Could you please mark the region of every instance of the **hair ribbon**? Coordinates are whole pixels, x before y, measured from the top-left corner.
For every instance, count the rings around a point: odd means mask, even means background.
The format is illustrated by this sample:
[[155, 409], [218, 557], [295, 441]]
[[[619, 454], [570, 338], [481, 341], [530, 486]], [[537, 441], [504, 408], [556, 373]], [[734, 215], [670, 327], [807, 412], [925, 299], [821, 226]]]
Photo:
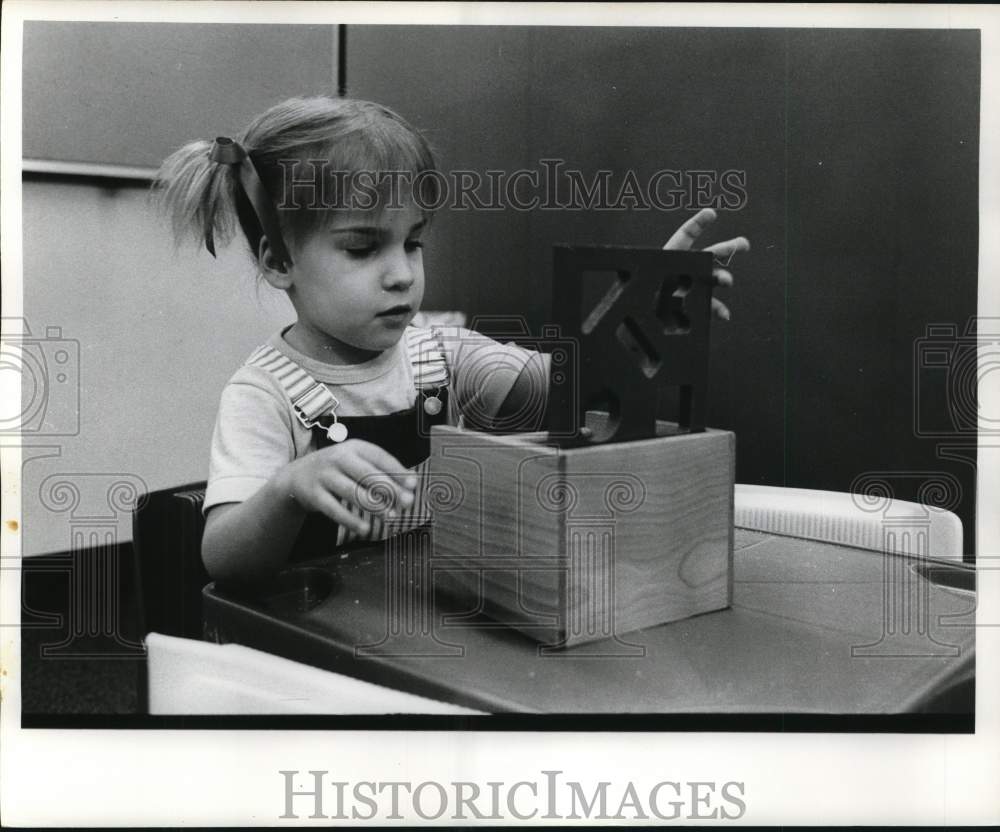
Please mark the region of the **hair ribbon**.
[[[293, 264], [281, 234], [276, 211], [260, 177], [252, 159], [244, 148], [236, 141], [228, 137], [216, 137], [209, 155], [213, 162], [229, 165], [236, 168], [241, 186], [253, 208], [264, 234], [277, 261], [283, 266]], [[214, 235], [212, 228], [213, 222], [209, 218], [205, 224], [205, 242], [207, 250], [215, 257]]]

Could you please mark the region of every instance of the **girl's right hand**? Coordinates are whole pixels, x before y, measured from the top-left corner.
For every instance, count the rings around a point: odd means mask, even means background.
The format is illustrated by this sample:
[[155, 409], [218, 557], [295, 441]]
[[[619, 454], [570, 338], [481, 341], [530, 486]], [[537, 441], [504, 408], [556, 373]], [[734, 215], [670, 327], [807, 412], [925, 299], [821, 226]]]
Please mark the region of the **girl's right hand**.
[[320, 449], [289, 464], [282, 473], [280, 486], [304, 511], [320, 513], [363, 536], [369, 531], [369, 524], [342, 504], [341, 500], [391, 519], [414, 504], [417, 476], [383, 449], [371, 443], [357, 439], [349, 440]]

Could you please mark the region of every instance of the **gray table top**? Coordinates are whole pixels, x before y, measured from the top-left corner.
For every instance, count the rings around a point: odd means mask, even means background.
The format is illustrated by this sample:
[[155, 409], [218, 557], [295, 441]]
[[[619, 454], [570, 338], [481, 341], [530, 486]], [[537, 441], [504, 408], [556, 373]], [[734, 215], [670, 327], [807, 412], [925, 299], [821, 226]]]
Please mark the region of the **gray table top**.
[[733, 607], [566, 650], [544, 651], [530, 637], [457, 606], [438, 591], [428, 618], [430, 631], [409, 631], [387, 615], [385, 553], [379, 545], [336, 555], [307, 564], [333, 577], [333, 589], [323, 601], [305, 612], [276, 604], [274, 598], [237, 595], [207, 586], [203, 603], [207, 636], [243, 644], [351, 676], [489, 712], [605, 714], [736, 713], [894, 714], [918, 711], [937, 694], [974, 673], [974, 571], [966, 567], [736, 529]]

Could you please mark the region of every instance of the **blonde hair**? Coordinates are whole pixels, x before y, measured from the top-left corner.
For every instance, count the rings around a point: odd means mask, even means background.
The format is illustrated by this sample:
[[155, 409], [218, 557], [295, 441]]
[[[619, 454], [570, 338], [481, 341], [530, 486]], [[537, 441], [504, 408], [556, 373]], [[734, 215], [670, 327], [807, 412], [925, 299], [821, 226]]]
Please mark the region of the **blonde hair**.
[[[356, 192], [356, 173], [402, 172], [420, 180], [420, 207], [437, 205], [438, 183], [436, 176], [417, 176], [435, 170], [433, 154], [425, 138], [394, 111], [376, 103], [353, 99], [316, 96], [284, 100], [255, 118], [242, 132], [232, 137], [246, 150], [276, 211], [280, 230], [287, 239], [299, 239], [330, 221], [332, 212], [344, 209]], [[201, 139], [185, 145], [164, 160], [154, 182], [154, 196], [169, 217], [177, 241], [191, 236], [211, 249], [212, 239], [229, 242], [239, 226], [255, 260], [264, 231], [232, 165], [217, 163], [210, 158], [213, 142]], [[335, 200], [317, 205], [314, 199], [303, 205], [295, 190], [310, 186], [312, 194], [336, 192]], [[312, 180], [300, 173], [303, 166], [312, 172]], [[351, 189], [341, 193], [343, 182], [350, 181]], [[384, 180], [378, 191], [384, 196]], [[290, 165], [295, 174], [286, 176]]]

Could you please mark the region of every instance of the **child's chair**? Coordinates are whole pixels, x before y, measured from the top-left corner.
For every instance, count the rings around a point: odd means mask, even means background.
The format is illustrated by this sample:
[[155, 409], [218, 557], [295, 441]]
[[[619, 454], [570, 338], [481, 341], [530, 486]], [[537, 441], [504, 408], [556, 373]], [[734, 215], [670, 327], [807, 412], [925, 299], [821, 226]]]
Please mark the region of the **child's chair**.
[[201, 509], [205, 493], [205, 483], [201, 482], [149, 493], [147, 498], [133, 514], [133, 544], [143, 620], [142, 633], [156, 632], [169, 635], [198, 639], [202, 638], [201, 591], [210, 580], [201, 559], [201, 541], [204, 525]]

